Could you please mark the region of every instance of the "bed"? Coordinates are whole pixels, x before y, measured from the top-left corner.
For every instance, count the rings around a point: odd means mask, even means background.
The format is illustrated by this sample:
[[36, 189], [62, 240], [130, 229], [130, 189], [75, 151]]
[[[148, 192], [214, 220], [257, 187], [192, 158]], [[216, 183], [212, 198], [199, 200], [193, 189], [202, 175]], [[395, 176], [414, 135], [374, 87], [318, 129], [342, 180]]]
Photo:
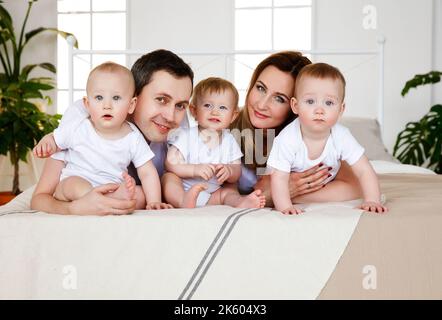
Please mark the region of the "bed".
[[[309, 204], [304, 206], [306, 213], [299, 216], [286, 216], [269, 208], [259, 209], [238, 209], [226, 206], [216, 206], [194, 209], [177, 209], [161, 211], [139, 211], [127, 216], [62, 216], [33, 211], [29, 206], [33, 188], [28, 189], [10, 203], [0, 208], [0, 299], [173, 299], [188, 300], [211, 299], [442, 299], [442, 198], [442, 177], [427, 169], [401, 164], [388, 153], [382, 141], [383, 89], [383, 75], [380, 71], [379, 102], [376, 119], [346, 118], [342, 120], [361, 144], [379, 176], [383, 196], [390, 211], [385, 215], [363, 213], [355, 208], [360, 200], [346, 202]], [[71, 89], [73, 81], [72, 46], [70, 51]], [[380, 51], [381, 71], [383, 67], [382, 47]]]
[[[390, 210], [386, 215], [367, 214], [355, 209], [358, 201], [304, 205], [306, 212], [303, 216], [285, 216], [268, 208], [256, 210], [216, 206], [194, 209], [177, 209], [162, 211], [137, 211], [131, 216], [90, 217], [53, 215], [30, 210], [29, 203], [33, 188], [27, 190], [10, 203], [0, 208], [0, 299], [179, 299], [188, 300], [211, 299], [442, 299], [442, 202], [440, 195], [442, 188], [442, 177], [424, 168], [400, 164], [392, 159], [384, 149], [373, 150], [372, 146], [382, 145], [376, 120], [344, 119], [347, 126], [366, 124], [365, 137], [370, 143], [366, 153], [384, 160], [370, 160], [380, 178], [382, 192]], [[367, 137], [367, 132], [376, 133]]]

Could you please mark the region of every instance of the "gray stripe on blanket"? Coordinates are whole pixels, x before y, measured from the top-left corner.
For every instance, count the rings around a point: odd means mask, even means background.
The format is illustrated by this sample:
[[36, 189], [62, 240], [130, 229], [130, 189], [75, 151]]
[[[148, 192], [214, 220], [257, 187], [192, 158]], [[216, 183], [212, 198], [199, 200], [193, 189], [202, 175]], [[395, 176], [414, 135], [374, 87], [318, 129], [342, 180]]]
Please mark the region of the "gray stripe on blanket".
[[[256, 211], [261, 209], [242, 209], [230, 215], [223, 224], [218, 233], [212, 242], [186, 286], [183, 291], [178, 298], [178, 300], [190, 300], [199, 286], [213, 262], [216, 257], [229, 236], [234, 227], [239, 219], [243, 216], [252, 212]], [[221, 235], [233, 217], [235, 217], [229, 228], [219, 244], [216, 248], [212, 256], [188, 295], [184, 297], [186, 293], [189, 289], [206, 261], [213, 250], [215, 246]]]

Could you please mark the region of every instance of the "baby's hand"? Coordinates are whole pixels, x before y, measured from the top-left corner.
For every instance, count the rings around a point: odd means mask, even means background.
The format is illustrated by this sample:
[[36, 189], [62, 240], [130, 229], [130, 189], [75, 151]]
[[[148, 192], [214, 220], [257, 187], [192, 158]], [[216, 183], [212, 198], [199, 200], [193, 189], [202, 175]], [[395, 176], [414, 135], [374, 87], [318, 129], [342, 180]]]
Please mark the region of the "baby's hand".
[[293, 215], [291, 214], [296, 214], [296, 215], [300, 214], [304, 212], [304, 210], [293, 205], [292, 206], [283, 210], [281, 210], [282, 213], [286, 215], [286, 214]]
[[212, 178], [215, 172], [215, 166], [211, 164], [197, 164], [199, 165], [194, 165], [196, 166], [195, 171], [195, 175], [196, 177], [200, 177], [205, 180], [207, 181]]
[[154, 210], [169, 209], [173, 208], [173, 206], [169, 204], [160, 202], [151, 202], [146, 205], [146, 210]]
[[370, 212], [384, 213], [388, 212], [388, 208], [382, 205], [381, 203], [372, 201], [365, 201], [357, 208], [362, 209], [365, 211]]
[[53, 134], [48, 134], [43, 137], [34, 148], [32, 153], [36, 156], [40, 158], [46, 158], [50, 156], [56, 152], [60, 150], [57, 146], [55, 140], [53, 136]]
[[218, 164], [215, 168], [217, 180], [219, 184], [223, 184], [231, 175], [232, 174], [231, 169], [227, 166], [222, 164]]

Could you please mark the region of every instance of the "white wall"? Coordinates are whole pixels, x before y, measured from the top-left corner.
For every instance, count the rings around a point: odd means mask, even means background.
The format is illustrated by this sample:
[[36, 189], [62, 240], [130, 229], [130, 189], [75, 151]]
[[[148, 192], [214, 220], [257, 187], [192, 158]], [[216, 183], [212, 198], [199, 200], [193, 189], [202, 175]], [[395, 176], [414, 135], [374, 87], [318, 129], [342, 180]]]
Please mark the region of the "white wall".
[[[363, 48], [376, 48], [376, 35], [381, 34], [386, 36], [385, 57], [385, 140], [387, 147], [392, 148], [398, 133], [408, 121], [416, 121], [429, 110], [431, 87], [425, 87], [413, 90], [404, 98], [399, 94], [406, 81], [418, 73], [428, 72], [432, 67], [432, 0], [424, 0], [420, 1], [412, 0], [332, 0], [317, 0], [317, 7], [316, 44], [318, 49], [325, 48], [350, 48], [354, 49]], [[373, 61], [370, 65], [372, 69], [365, 72], [367, 79], [355, 77], [356, 83], [349, 83], [349, 86], [358, 92], [358, 98], [346, 106], [348, 114], [375, 116], [375, 102], [372, 95], [377, 93], [371, 82], [376, 80], [377, 64]], [[362, 23], [364, 18], [363, 9], [367, 5], [374, 5], [377, 10], [377, 30], [365, 30]]]
[[[433, 19], [434, 23], [433, 36], [433, 70], [437, 70], [442, 72], [442, 0], [433, 0]], [[442, 104], [442, 81], [437, 84], [432, 86], [432, 105], [437, 104]]]
[[[50, 62], [56, 65], [56, 38], [55, 34], [49, 33], [43, 33], [32, 38], [27, 46], [23, 55], [22, 66], [32, 63]], [[26, 30], [29, 31], [41, 26], [48, 27], [56, 27], [57, 23], [56, 4], [57, 0], [41, 0], [33, 4], [32, 10], [28, 21]], [[28, 1], [20, 0], [6, 0], [3, 4], [10, 14], [14, 22], [14, 27], [17, 33], [20, 32], [22, 23], [26, 12]], [[0, 156], [0, 191], [9, 191], [12, 187], [12, 180], [13, 172], [8, 158]], [[32, 169], [30, 165], [24, 163], [20, 163], [20, 186], [22, 190], [34, 184], [35, 180], [32, 173]], [[44, 71], [36, 71], [31, 75], [38, 76], [52, 76], [52, 74], [43, 70]], [[37, 171], [41, 172], [43, 161], [36, 160]], [[56, 104], [56, 97], [55, 90], [49, 94]], [[52, 112], [56, 109], [51, 107], [46, 110]]]

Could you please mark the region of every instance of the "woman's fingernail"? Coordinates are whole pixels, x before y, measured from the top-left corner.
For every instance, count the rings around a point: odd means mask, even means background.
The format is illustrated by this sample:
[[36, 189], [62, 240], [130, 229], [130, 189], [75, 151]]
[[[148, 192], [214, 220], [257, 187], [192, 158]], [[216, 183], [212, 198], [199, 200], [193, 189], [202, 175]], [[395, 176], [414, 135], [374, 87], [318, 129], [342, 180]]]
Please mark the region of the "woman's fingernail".
[[328, 167], [328, 171], [331, 171], [332, 169], [332, 167]]
[[328, 173], [328, 177], [331, 177], [333, 175], [329, 174]]
[[324, 164], [321, 162], [319, 165], [319, 167], [323, 166]]

